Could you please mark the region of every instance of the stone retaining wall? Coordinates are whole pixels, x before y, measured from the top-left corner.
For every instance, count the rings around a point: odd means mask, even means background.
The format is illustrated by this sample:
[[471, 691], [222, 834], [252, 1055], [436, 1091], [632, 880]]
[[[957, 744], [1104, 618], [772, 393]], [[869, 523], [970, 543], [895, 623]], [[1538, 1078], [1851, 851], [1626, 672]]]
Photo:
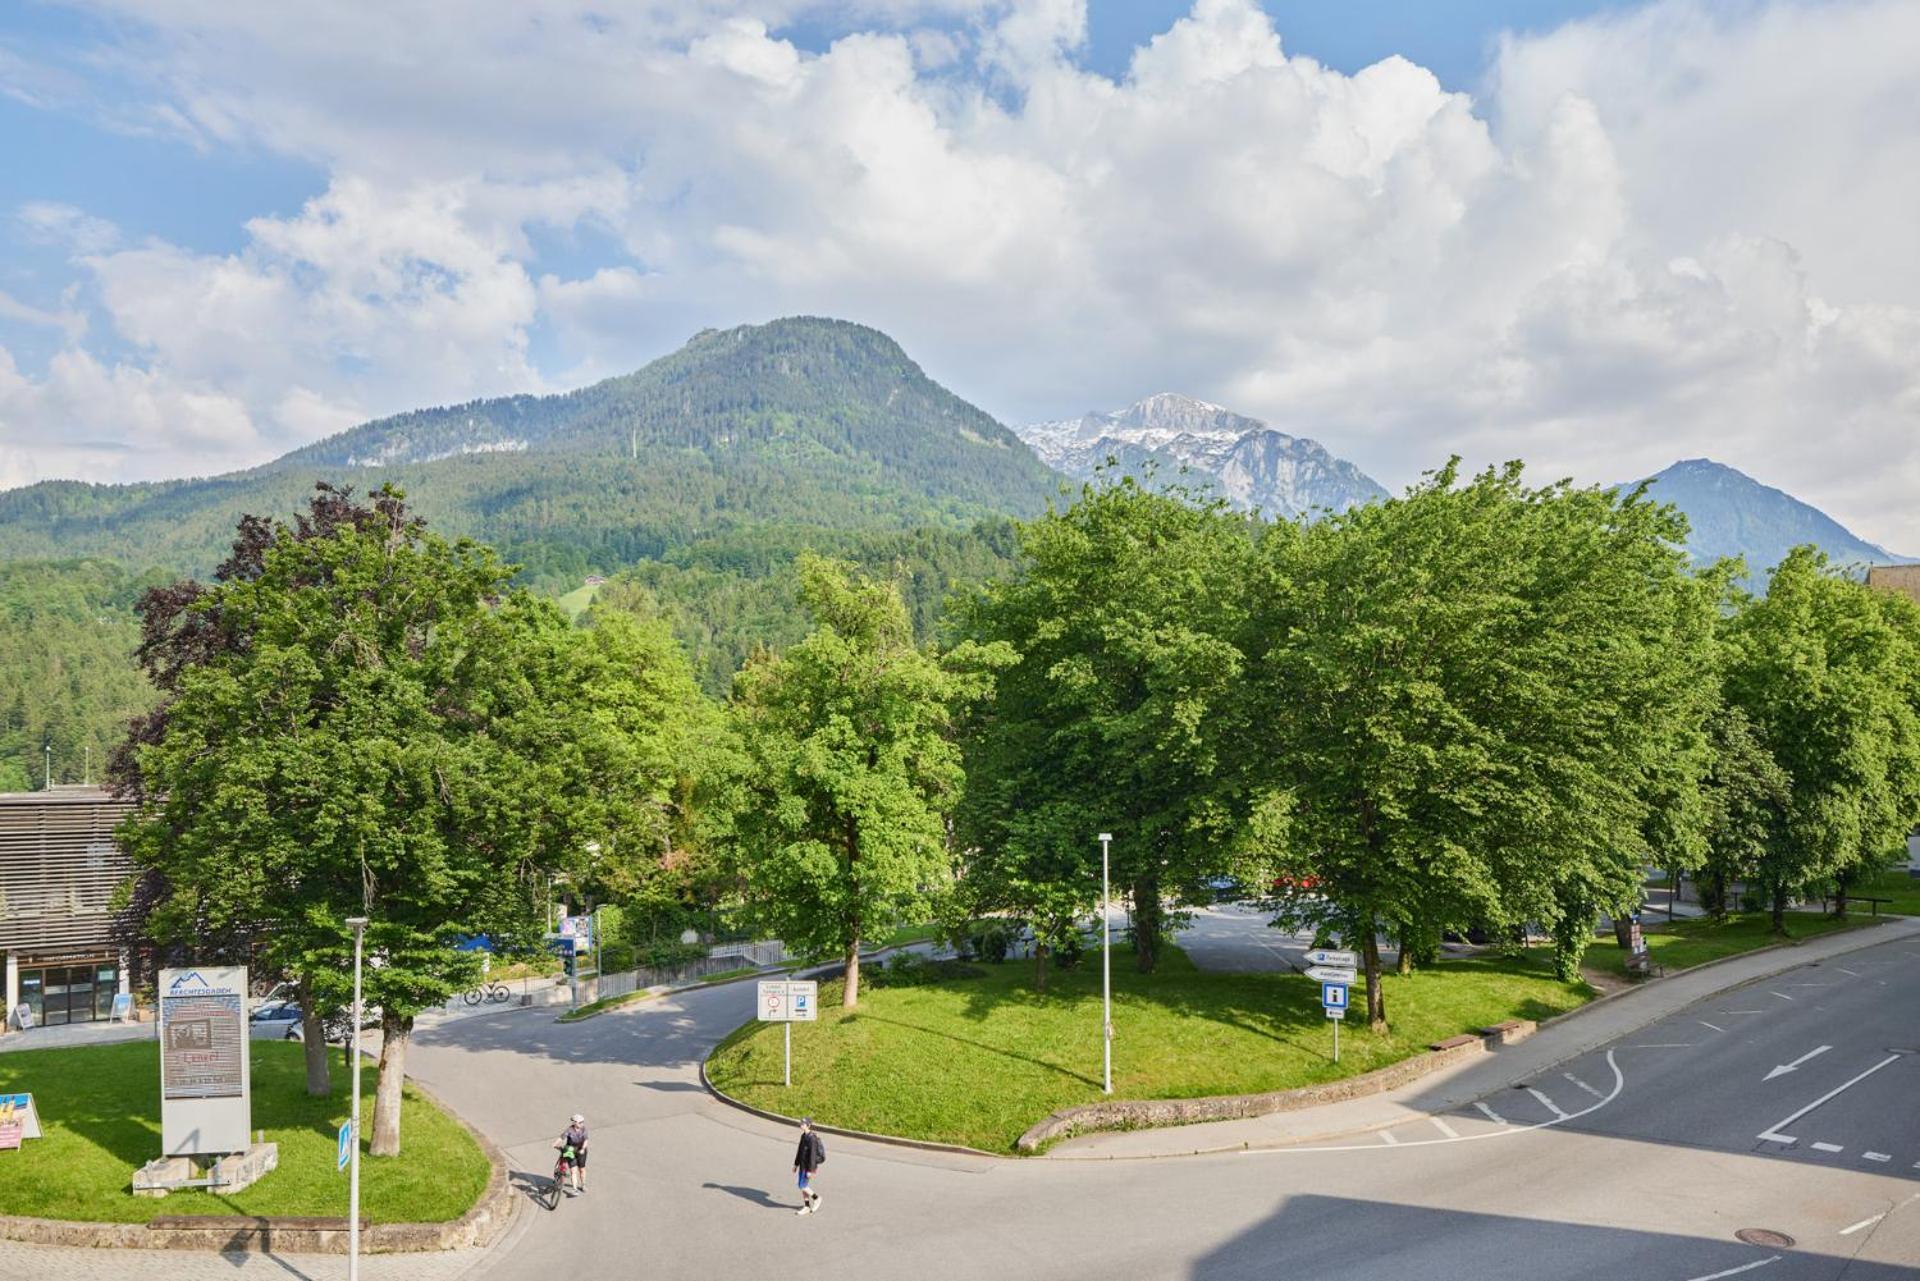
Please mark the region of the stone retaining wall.
[[1100, 1102], [1058, 1110], [1028, 1130], [1016, 1142], [1016, 1149], [1030, 1153], [1051, 1142], [1084, 1132], [1147, 1128], [1249, 1118], [1343, 1101], [1389, 1091], [1438, 1070], [1483, 1055], [1500, 1046], [1517, 1043], [1533, 1033], [1536, 1024], [1517, 1019], [1481, 1030], [1479, 1035], [1452, 1038], [1426, 1051], [1368, 1073], [1306, 1087], [1256, 1094], [1179, 1099]]

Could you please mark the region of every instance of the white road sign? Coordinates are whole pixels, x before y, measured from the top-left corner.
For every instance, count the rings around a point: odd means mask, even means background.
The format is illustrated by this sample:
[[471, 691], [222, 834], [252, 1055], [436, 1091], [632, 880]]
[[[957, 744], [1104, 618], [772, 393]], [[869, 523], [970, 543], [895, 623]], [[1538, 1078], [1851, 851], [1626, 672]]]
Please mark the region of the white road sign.
[[1305, 953], [1310, 964], [1352, 967], [1357, 967], [1358, 957], [1355, 952], [1318, 949]]
[[1347, 1010], [1343, 1007], [1330, 1007], [1325, 1009], [1325, 1014], [1328, 1019], [1335, 1020], [1344, 1020]]
[[817, 982], [811, 980], [759, 981], [757, 1016], [759, 1021], [791, 1022], [796, 1021], [817, 1021]]
[[1318, 982], [1352, 984], [1356, 979], [1356, 971], [1350, 968], [1316, 965], [1306, 971], [1306, 976]]

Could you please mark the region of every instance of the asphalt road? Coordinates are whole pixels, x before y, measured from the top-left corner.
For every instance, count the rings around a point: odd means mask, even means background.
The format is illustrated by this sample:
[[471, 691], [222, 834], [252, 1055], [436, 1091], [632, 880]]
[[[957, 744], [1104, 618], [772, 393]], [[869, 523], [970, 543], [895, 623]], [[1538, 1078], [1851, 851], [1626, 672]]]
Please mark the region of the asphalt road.
[[[1690, 1281], [1727, 1276], [1866, 1281], [1920, 1276], [1920, 1053], [1920, 995], [1920, 941], [1897, 941], [1736, 989], [1478, 1104], [1382, 1133], [1312, 1147], [1154, 1161], [1034, 1162], [937, 1155], [831, 1138], [820, 1213], [800, 1219], [790, 1177], [793, 1133], [713, 1102], [698, 1085], [696, 1065], [708, 1046], [751, 1014], [752, 984], [695, 991], [563, 1027], [539, 1012], [500, 1013], [450, 1024], [421, 1036], [414, 1072], [500, 1143], [529, 1187], [551, 1170], [550, 1141], [574, 1109], [588, 1114], [594, 1138], [589, 1194], [549, 1212], [528, 1208], [479, 1274], [489, 1281], [548, 1281], [558, 1273], [661, 1278], [1038, 1275], [1054, 1278], [1608, 1278]], [[1741, 1228], [1766, 1228], [1795, 1237], [1794, 1247], [1754, 1247], [1733, 1238]]]

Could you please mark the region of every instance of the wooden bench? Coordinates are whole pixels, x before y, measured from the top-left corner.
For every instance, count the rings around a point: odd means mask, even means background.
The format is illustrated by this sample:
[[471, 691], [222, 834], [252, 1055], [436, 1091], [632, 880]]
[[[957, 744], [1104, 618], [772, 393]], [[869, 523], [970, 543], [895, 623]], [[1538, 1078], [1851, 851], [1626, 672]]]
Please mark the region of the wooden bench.
[[1664, 977], [1667, 968], [1663, 964], [1654, 959], [1650, 951], [1638, 953], [1631, 953], [1626, 957], [1625, 968], [1628, 976], [1642, 979], [1657, 976]]

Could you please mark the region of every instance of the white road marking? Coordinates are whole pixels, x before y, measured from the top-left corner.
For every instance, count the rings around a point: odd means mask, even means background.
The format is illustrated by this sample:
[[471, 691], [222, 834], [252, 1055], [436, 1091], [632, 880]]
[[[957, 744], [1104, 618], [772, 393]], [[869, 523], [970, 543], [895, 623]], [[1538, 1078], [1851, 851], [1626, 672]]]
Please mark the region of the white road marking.
[[1901, 1055], [1889, 1055], [1877, 1064], [1795, 1112], [1759, 1134], [1758, 1139], [1782, 1142], [1793, 1142], [1792, 1138], [1783, 1133], [1784, 1127], [1799, 1119], [1898, 1059]]
[[1780, 1260], [1781, 1256], [1775, 1255], [1767, 1258], [1722, 1271], [1690, 1279], [1690, 1281], [1718, 1281], [1718, 1279], [1732, 1276], [1759, 1268]]
[[1399, 1145], [1399, 1140], [1389, 1131], [1381, 1131], [1379, 1136], [1382, 1142], [1388, 1145]]
[[[1607, 1050], [1605, 1058], [1615, 1077], [1614, 1086], [1605, 1098], [1563, 1118], [1517, 1126], [1503, 1124], [1504, 1128], [1462, 1135], [1458, 1140], [1441, 1138], [1402, 1141], [1396, 1146], [1429, 1146], [1458, 1142], [1462, 1143], [1494, 1138], [1504, 1138], [1558, 1125], [1567, 1120], [1575, 1120], [1609, 1105], [1624, 1091], [1625, 1079], [1614, 1050]], [[1330, 1145], [1240, 1149], [1240, 1154], [1248, 1156], [1279, 1156], [1358, 1151], [1382, 1151], [1382, 1144], [1347, 1143]]]
[[1714, 1024], [1703, 1020], [1696, 1020], [1696, 1021], [1714, 1031], [1724, 1033], [1725, 1029]]
[[1435, 1115], [1429, 1118], [1436, 1127], [1449, 1139], [1458, 1139], [1459, 1135], [1442, 1117]]
[[1770, 991], [1770, 994], [1774, 995], [1780, 999], [1790, 1002], [1792, 1002], [1796, 999], [1782, 992], [1774, 991]]
[[1692, 1043], [1643, 1043], [1628, 1047], [1636, 1049], [1673, 1048], [1691, 1048]]
[[1824, 1142], [1814, 1142], [1811, 1146], [1813, 1150], [1829, 1153], [1840, 1153], [1844, 1151], [1844, 1147], [1840, 1145], [1836, 1145]]
[[1721, 1013], [1731, 1015], [1761, 1015], [1767, 1012], [1763, 1010], [1726, 1010]]
[[1763, 1078], [1763, 1082], [1772, 1080], [1779, 1076], [1795, 1071], [1803, 1064], [1833, 1048], [1829, 1045], [1821, 1045], [1789, 1063], [1776, 1066]]
[[1583, 1091], [1596, 1098], [1604, 1097], [1602, 1092], [1569, 1073], [1562, 1073], [1565, 1078]]
[[1869, 1151], [1862, 1154], [1865, 1160], [1877, 1162], [1889, 1162], [1891, 1158], [1890, 1154], [1874, 1152]]
[[1886, 1217], [1886, 1211], [1858, 1222], [1840, 1230], [1838, 1234], [1842, 1236], [1847, 1236], [1876, 1224]]
[[[1473, 1105], [1490, 1120], [1497, 1125], [1504, 1126], [1508, 1124], [1500, 1115], [1483, 1102], [1477, 1102]], [[1916, 1163], [1916, 1167], [1920, 1169], [1920, 1163]]]
[[1833, 967], [1840, 972], [1856, 977], [1860, 977], [1860, 973], [1857, 971], [1838, 966]]
[[1557, 1119], [1564, 1120], [1569, 1119], [1569, 1115], [1552, 1100], [1542, 1092], [1532, 1087], [1526, 1087], [1526, 1092], [1534, 1097], [1554, 1114]]

